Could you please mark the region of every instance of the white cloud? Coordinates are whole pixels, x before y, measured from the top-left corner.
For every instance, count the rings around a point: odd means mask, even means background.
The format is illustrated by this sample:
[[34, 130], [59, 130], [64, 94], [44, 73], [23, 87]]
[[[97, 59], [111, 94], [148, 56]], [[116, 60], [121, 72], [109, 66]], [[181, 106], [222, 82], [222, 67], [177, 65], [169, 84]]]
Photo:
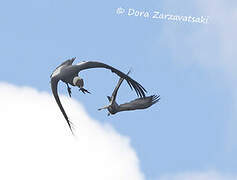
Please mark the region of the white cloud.
[[158, 180], [236, 180], [237, 178], [237, 176], [230, 175], [226, 174], [221, 174], [215, 171], [210, 171], [206, 172], [193, 172], [181, 173], [173, 175], [167, 175], [163, 176]]
[[44, 92], [39, 92], [31, 88], [25, 87], [18, 87], [4, 83], [0, 83], [0, 110], [1, 114], [0, 127], [0, 179], [9, 180], [22, 179], [26, 180], [59, 179], [78, 180], [78, 179], [89, 180], [141, 180], [145, 178], [139, 167], [139, 161], [134, 150], [132, 148], [128, 138], [118, 134], [109, 124], [102, 124], [90, 118], [79, 103], [63, 96], [61, 98], [65, 108], [70, 118], [74, 123], [76, 127], [76, 139], [72, 136], [68, 127], [52, 96]]

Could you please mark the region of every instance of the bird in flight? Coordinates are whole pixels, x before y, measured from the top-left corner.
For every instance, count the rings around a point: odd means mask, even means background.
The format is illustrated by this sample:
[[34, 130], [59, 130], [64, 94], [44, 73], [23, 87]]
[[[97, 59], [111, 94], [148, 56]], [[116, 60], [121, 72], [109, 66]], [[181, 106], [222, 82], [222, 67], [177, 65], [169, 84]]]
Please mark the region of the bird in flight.
[[[117, 112], [134, 110], [141, 109], [145, 109], [151, 106], [156, 103], [160, 100], [160, 96], [154, 95], [146, 97], [141, 97], [134, 100], [130, 102], [118, 105], [116, 101], [117, 94], [118, 90], [120, 87], [124, 79], [125, 78], [121, 77], [118, 82], [113, 92], [111, 97], [109, 96], [107, 96], [108, 99], [110, 104], [108, 106], [104, 106], [104, 107], [97, 109], [99, 110], [106, 109], [109, 111], [108, 116], [111, 114], [116, 114]], [[130, 71], [126, 74], [128, 75], [130, 72]]]
[[145, 89], [142, 85], [137, 82], [130, 77], [119, 70], [109, 65], [100, 62], [92, 61], [83, 61], [77, 64], [73, 65], [73, 61], [74, 62], [76, 58], [72, 58], [72, 59], [67, 60], [57, 67], [53, 72], [50, 77], [51, 79], [51, 87], [53, 95], [63, 115], [66, 120], [69, 127], [72, 133], [73, 133], [72, 127], [72, 123], [70, 122], [68, 117], [61, 103], [58, 93], [57, 87], [60, 80], [65, 83], [66, 83], [68, 92], [70, 97], [71, 97], [71, 87], [70, 89], [69, 84], [72, 86], [76, 86], [84, 93], [88, 93], [90, 92], [83, 88], [84, 84], [84, 82], [82, 78], [80, 78], [78, 74], [82, 71], [87, 69], [96, 68], [103, 68], [111, 70], [112, 72], [116, 74], [120, 77], [126, 80], [130, 87], [130, 88], [135, 90], [136, 94], [140, 97], [145, 97], [146, 90]]

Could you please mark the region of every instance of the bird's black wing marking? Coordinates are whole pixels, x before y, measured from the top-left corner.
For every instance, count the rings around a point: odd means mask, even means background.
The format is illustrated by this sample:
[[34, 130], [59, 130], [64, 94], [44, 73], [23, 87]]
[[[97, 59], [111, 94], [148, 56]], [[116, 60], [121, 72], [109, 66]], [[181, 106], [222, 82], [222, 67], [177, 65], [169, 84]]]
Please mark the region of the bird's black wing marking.
[[104, 68], [109, 69], [113, 72], [115, 73], [122, 78], [126, 79], [127, 82], [131, 88], [131, 89], [134, 88], [138, 96], [143, 97], [145, 97], [145, 93], [146, 91], [144, 87], [140, 84], [134, 80], [124, 73], [117, 69], [113, 67], [103, 63], [92, 61], [86, 61], [88, 62], [83, 62], [76, 65], [73, 65], [69, 67], [68, 68], [67, 66], [68, 70], [76, 71], [74, 72], [78, 73], [83, 70], [93, 68]]
[[59, 98], [57, 88], [59, 79], [55, 78], [52, 78], [51, 81], [51, 88], [55, 99], [63, 115], [66, 120], [69, 127], [72, 133], [73, 133], [72, 124], [69, 120], [69, 119], [63, 107]]

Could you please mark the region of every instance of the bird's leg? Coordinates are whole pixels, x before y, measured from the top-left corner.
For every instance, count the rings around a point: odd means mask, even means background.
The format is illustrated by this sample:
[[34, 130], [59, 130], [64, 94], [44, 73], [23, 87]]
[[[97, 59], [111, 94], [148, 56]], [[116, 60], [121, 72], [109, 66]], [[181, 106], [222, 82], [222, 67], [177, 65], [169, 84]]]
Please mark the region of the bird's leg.
[[83, 88], [80, 88], [79, 91], [82, 91], [85, 95], [87, 93], [91, 94], [89, 91]]
[[110, 116], [112, 114], [108, 113], [107, 116]]
[[71, 89], [68, 84], [69, 83], [66, 83], [68, 92], [70, 97], [71, 97]]

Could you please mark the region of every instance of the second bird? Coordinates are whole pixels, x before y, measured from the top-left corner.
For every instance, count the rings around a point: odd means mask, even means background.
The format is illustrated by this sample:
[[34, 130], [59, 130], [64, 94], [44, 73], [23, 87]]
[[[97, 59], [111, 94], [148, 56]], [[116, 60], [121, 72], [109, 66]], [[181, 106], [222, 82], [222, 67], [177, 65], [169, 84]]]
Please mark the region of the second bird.
[[94, 61], [84, 61], [74, 65], [72, 65], [74, 61], [77, 58], [74, 58], [67, 60], [60, 65], [55, 69], [50, 77], [51, 77], [51, 88], [55, 99], [63, 115], [66, 120], [71, 131], [73, 132], [72, 130], [71, 123], [63, 107], [59, 98], [58, 93], [57, 87], [60, 80], [67, 84], [69, 94], [71, 97], [71, 90], [68, 84], [79, 87], [79, 88], [83, 93], [88, 92], [87, 90], [83, 88], [84, 84], [84, 83], [83, 79], [79, 77], [78, 73], [83, 70], [94, 68], [103, 68], [108, 69], [115, 73], [120, 77], [126, 80], [130, 87], [135, 89], [137, 95], [141, 97], [145, 97], [145, 93], [146, 91], [144, 87], [134, 80], [127, 75], [115, 68], [106, 64]]

